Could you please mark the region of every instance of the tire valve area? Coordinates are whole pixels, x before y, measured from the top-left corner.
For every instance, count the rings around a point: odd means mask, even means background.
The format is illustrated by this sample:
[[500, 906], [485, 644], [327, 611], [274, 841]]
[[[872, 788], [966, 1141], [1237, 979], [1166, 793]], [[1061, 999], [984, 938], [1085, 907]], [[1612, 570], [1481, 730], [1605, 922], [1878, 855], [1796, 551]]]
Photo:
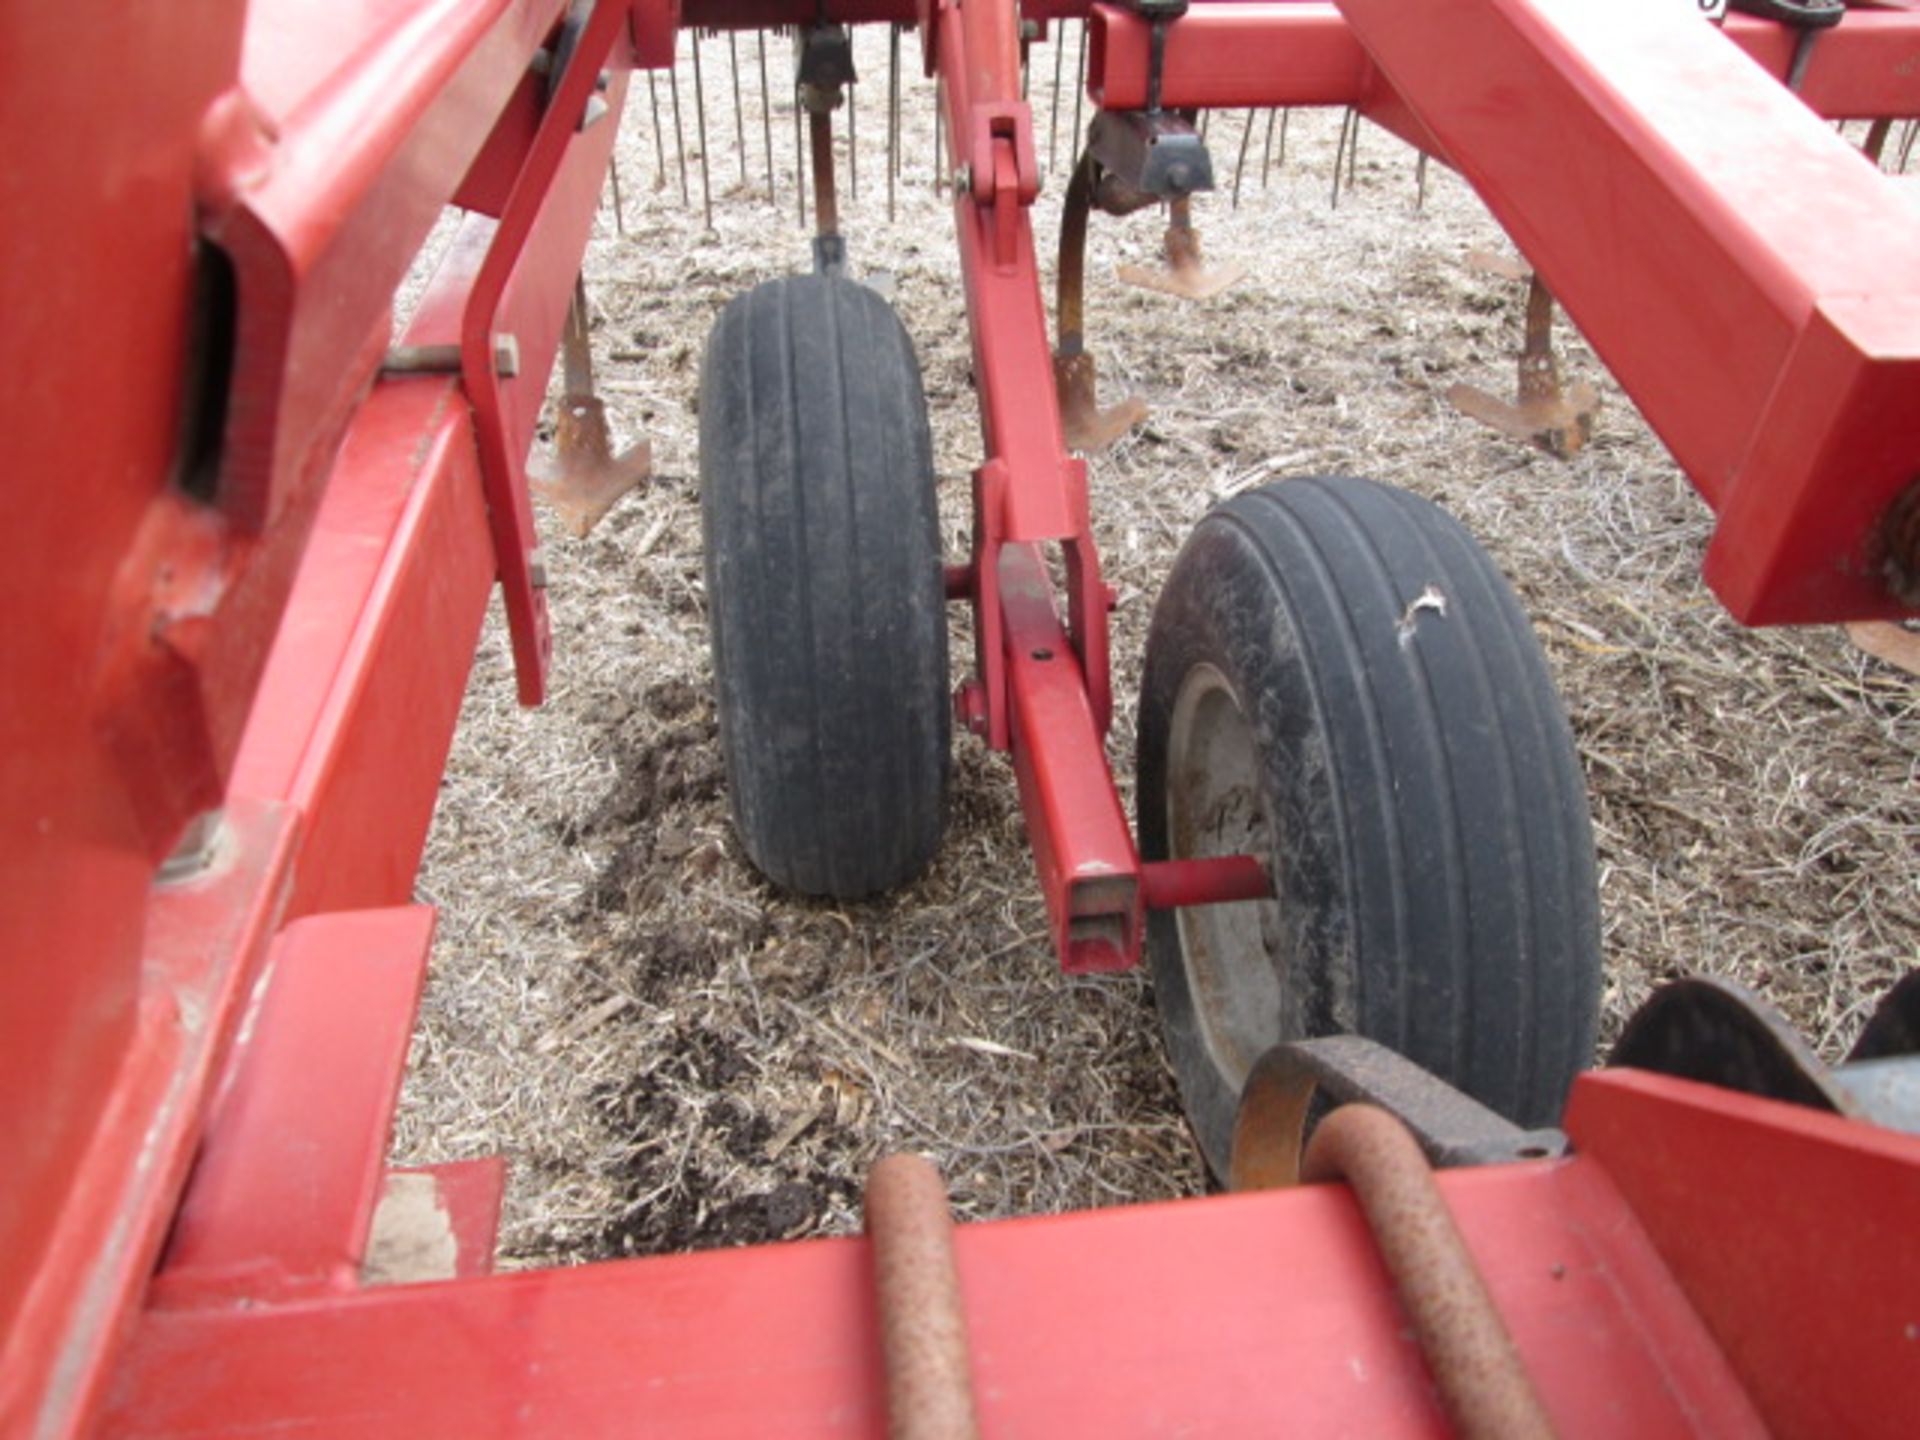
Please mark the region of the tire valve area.
[[1409, 602], [1396, 625], [1397, 640], [1402, 649], [1409, 648], [1417, 633], [1419, 612], [1434, 611], [1443, 618], [1448, 615], [1448, 603], [1446, 595], [1434, 584], [1429, 583], [1423, 590], [1421, 594]]

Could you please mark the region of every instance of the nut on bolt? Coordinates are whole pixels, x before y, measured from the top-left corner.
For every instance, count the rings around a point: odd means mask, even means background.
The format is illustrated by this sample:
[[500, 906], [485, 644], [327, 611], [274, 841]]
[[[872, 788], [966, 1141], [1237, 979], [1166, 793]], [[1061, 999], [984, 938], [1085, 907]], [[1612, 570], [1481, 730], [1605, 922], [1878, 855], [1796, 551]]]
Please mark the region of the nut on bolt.
[[952, 193], [957, 198], [964, 196], [971, 190], [973, 181], [972, 169], [970, 163], [962, 163], [952, 173]]

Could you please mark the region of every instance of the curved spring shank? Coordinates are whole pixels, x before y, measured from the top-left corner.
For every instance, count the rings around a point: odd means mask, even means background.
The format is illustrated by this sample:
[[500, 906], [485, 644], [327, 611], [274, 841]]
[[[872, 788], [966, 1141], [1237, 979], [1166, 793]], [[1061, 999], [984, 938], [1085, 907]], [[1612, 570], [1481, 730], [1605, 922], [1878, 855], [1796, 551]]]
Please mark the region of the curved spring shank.
[[893, 1440], [970, 1440], [978, 1434], [970, 1382], [966, 1327], [953, 1252], [952, 1224], [944, 1185], [936, 1168], [919, 1156], [902, 1154], [883, 1158], [870, 1172], [865, 1197], [865, 1224], [872, 1251], [885, 1368], [889, 1433]]
[[1314, 1132], [1302, 1164], [1302, 1179], [1309, 1184], [1344, 1178], [1353, 1190], [1421, 1344], [1450, 1422], [1459, 1434], [1472, 1440], [1532, 1440], [1555, 1433], [1414, 1137], [1391, 1113], [1374, 1106], [1354, 1103], [1333, 1111]]
[[1057, 273], [1057, 354], [1064, 357], [1080, 354], [1084, 347], [1084, 260], [1093, 189], [1091, 148], [1082, 151], [1071, 177], [1063, 200]]

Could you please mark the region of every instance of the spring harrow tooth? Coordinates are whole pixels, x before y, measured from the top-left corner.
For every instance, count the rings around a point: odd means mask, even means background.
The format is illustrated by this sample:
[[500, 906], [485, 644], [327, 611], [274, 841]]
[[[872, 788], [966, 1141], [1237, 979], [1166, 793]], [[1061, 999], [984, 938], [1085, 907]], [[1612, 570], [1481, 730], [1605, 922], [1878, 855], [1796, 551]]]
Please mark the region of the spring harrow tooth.
[[887, 216], [890, 224], [896, 219], [896, 190], [899, 167], [900, 93], [899, 77], [900, 55], [900, 25], [889, 26], [889, 65], [887, 131]]
[[1081, 124], [1082, 106], [1086, 88], [1087, 23], [1083, 20], [1078, 28], [1078, 43], [1075, 68], [1073, 123], [1071, 134], [1073, 146], [1077, 149], [1083, 144], [1084, 134]]
[[735, 114], [735, 135], [740, 187], [744, 191], [748, 182], [748, 161], [736, 33], [728, 30], [727, 34], [732, 92]]
[[1266, 138], [1263, 148], [1262, 181], [1263, 191], [1268, 187], [1270, 161], [1283, 170], [1285, 165], [1290, 117], [1290, 109], [1280, 109], [1278, 113], [1279, 129], [1277, 158], [1273, 151], [1275, 111], [1269, 111]]
[[803, 133], [802, 106], [797, 80], [792, 92], [797, 211], [800, 227], [805, 230], [807, 222], [806, 188], [807, 182]]
[[1255, 111], [1249, 110], [1246, 116], [1237, 155], [1231, 195], [1231, 209], [1236, 212], [1239, 207], [1243, 174], [1246, 166], [1249, 144], [1255, 121]]
[[1527, 442], [1562, 460], [1572, 458], [1591, 438], [1593, 422], [1601, 403], [1597, 390], [1583, 380], [1563, 389], [1551, 335], [1556, 302], [1541, 277], [1498, 257], [1475, 256], [1468, 260], [1495, 273], [1528, 280], [1524, 344], [1518, 360], [1517, 402], [1508, 402], [1476, 387], [1456, 383], [1445, 392], [1449, 403], [1472, 419], [1508, 437]]
[[649, 68], [646, 72], [652, 123], [652, 130], [656, 154], [656, 176], [653, 188], [656, 193], [666, 187], [666, 162], [655, 71]]
[[669, 86], [673, 119], [680, 193], [683, 208], [690, 207], [690, 192], [687, 174], [686, 155], [680, 98], [677, 80], [678, 67], [677, 62], [668, 72]]
[[857, 204], [859, 197], [858, 144], [857, 129], [857, 84], [850, 83], [845, 87], [847, 120], [847, 143], [846, 148], [850, 199]]
[[1423, 212], [1427, 196], [1430, 156], [1423, 150], [1418, 156], [1416, 163], [1416, 213]]
[[1347, 107], [1343, 114], [1341, 130], [1338, 138], [1332, 171], [1332, 179], [1330, 197], [1330, 208], [1337, 209], [1342, 187], [1342, 174], [1350, 134], [1356, 123], [1356, 113], [1352, 107]]
[[1051, 112], [1049, 132], [1047, 168], [1050, 173], [1054, 170], [1057, 154], [1057, 138], [1060, 116], [1064, 53], [1064, 21], [1056, 23], [1051, 45], [1053, 51], [1054, 67]]
[[768, 204], [777, 211], [779, 206], [772, 137], [772, 115], [766, 58], [765, 30], [756, 33], [765, 173]]
[[714, 231], [710, 168], [710, 155], [707, 132], [701, 59], [701, 37], [697, 30], [689, 34], [695, 93], [697, 133], [700, 153], [700, 168], [703, 196], [704, 229], [708, 232]]
[[624, 220], [624, 207], [617, 155], [609, 156], [609, 179], [614, 217], [617, 236], [623, 240], [626, 235]]

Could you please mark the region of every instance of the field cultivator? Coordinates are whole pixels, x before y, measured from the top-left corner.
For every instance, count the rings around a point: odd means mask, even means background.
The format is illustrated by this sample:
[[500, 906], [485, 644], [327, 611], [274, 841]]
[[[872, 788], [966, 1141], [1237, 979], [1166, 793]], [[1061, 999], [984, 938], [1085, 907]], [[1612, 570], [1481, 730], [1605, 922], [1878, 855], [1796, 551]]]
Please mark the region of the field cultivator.
[[[1466, 179], [1521, 249], [1530, 299], [1515, 400], [1458, 389], [1468, 414], [1562, 455], [1588, 438], [1596, 396], [1561, 380], [1550, 328], [1563, 306], [1717, 514], [1706, 578], [1746, 624], [1848, 623], [1875, 653], [1910, 664], [1920, 603], [1920, 213], [1880, 173], [1912, 150], [1920, 101], [1917, 0], [1653, 0], [361, 0], [182, 0], [165, 6], [12, 6], [0, 20], [1, 319], [18, 361], [5, 430], [11, 469], [0, 927], [0, 1436], [1161, 1433], [1903, 1435], [1920, 1405], [1920, 990], [1909, 976], [1832, 1071], [1751, 995], [1700, 979], [1659, 991], [1591, 1072], [1600, 971], [1596, 878], [1581, 767], [1536, 639], [1507, 581], [1454, 518], [1403, 491], [1343, 476], [1278, 481], [1224, 500], [1195, 527], [1156, 604], [1139, 699], [1137, 817], [1128, 821], [1106, 751], [1116, 699], [1086, 460], [1141, 421], [1140, 400], [1101, 407], [1083, 295], [1092, 218], [1166, 209], [1165, 262], [1120, 277], [1186, 301], [1235, 281], [1194, 220], [1284, 153], [1293, 108], [1346, 109], [1332, 197], [1367, 119]], [[849, 900], [910, 880], [940, 847], [954, 727], [1011, 759], [1058, 964], [1079, 974], [1150, 964], [1171, 1063], [1206, 1163], [1234, 1195], [953, 1228], [938, 1174], [911, 1156], [875, 1168], [864, 1237], [494, 1274], [501, 1160], [390, 1170], [387, 1141], [436, 919], [413, 885], [489, 595], [500, 586], [521, 702], [545, 698], [552, 647], [534, 493], [582, 535], [650, 470], [646, 442], [617, 451], [594, 383], [582, 262], [625, 109], [648, 108], [659, 170], [712, 220], [711, 109], [732, 110], [741, 185], [755, 168], [741, 88], [758, 89], [766, 199], [813, 228], [810, 266], [730, 302], [707, 339], [699, 412], [706, 597], [730, 806], [742, 849], [771, 881]], [[889, 26], [882, 186], [901, 181], [901, 67], [936, 81], [935, 172], [951, 200], [980, 414], [969, 553], [942, 554], [927, 411], [913, 344], [840, 224], [839, 186], [857, 187], [851, 26]], [[1032, 223], [1043, 156], [1064, 184], [1051, 335]], [[675, 79], [684, 33], [725, 40], [727, 75]], [[771, 88], [793, 99], [794, 194], [778, 194]], [[950, 606], [970, 611], [974, 654], [955, 693], [946, 646]], [[1248, 111], [1233, 153], [1207, 143], [1210, 113]], [[530, 459], [557, 360], [552, 457]], [[90, 40], [84, 75], [50, 64], [75, 33]], [[411, 1258], [370, 1274], [373, 1232]], [[1831, 122], [1868, 121], [1864, 156]], [[450, 206], [437, 264], [416, 262]]]

